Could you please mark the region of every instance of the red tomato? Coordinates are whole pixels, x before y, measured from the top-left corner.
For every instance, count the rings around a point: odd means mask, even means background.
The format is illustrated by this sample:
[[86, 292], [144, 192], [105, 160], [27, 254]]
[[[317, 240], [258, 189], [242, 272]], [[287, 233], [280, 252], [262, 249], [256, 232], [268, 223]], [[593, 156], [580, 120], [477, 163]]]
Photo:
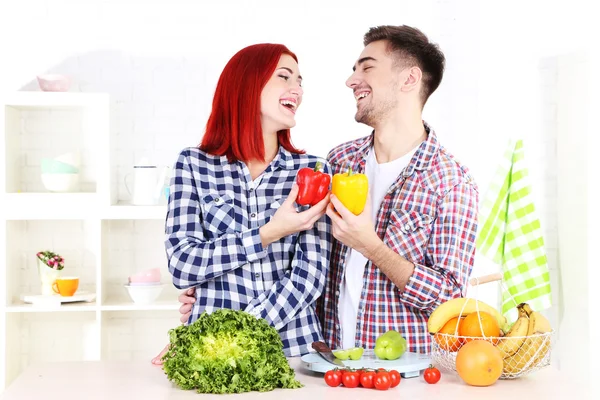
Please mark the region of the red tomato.
[[441, 378], [441, 374], [439, 370], [431, 365], [424, 371], [424, 378], [426, 382], [430, 384], [434, 384], [438, 382]]
[[391, 386], [391, 381], [390, 376], [388, 372], [380, 371], [378, 372], [377, 372], [373, 382], [374, 384], [375, 389], [380, 390], [388, 390]]
[[342, 371], [340, 370], [330, 370], [325, 373], [325, 374], [324, 378], [327, 385], [331, 387], [336, 387], [340, 385], [342, 380]]
[[348, 371], [343, 374], [342, 378], [342, 382], [343, 386], [350, 388], [355, 388], [359, 386], [360, 380], [359, 382], [360, 373], [357, 371]]
[[390, 370], [389, 373], [391, 384], [391, 388], [398, 386], [401, 380], [401, 376], [399, 372], [395, 370]]
[[360, 382], [362, 387], [367, 388], [373, 388], [374, 386], [374, 382], [373, 382], [376, 375], [377, 374], [373, 371], [364, 371], [360, 376]]

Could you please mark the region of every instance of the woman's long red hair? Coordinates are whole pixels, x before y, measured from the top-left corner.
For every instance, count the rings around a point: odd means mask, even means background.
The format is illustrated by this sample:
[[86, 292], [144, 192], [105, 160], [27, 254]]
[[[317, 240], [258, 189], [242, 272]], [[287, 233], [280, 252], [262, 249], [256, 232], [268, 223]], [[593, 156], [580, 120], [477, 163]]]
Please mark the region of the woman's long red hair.
[[[265, 156], [263, 134], [261, 124], [261, 95], [262, 91], [274, 72], [282, 55], [287, 53], [297, 61], [297, 56], [282, 44], [266, 44], [252, 45], [241, 50], [231, 58], [220, 75], [213, 100], [211, 113], [206, 126], [206, 131], [198, 148], [208, 153], [221, 156], [226, 155], [230, 163], [239, 160], [246, 162], [255, 159], [265, 161]], [[277, 132], [279, 144], [289, 151], [296, 153], [304, 153], [292, 146], [289, 128]]]

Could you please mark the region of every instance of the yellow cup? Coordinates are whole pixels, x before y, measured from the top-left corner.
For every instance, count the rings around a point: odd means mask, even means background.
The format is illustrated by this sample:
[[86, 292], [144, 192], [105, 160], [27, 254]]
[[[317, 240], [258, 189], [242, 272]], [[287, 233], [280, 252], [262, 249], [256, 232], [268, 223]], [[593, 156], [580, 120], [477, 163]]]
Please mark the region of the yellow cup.
[[77, 291], [79, 283], [79, 277], [60, 277], [53, 282], [52, 288], [55, 293], [59, 294], [64, 297], [73, 296], [76, 291]]

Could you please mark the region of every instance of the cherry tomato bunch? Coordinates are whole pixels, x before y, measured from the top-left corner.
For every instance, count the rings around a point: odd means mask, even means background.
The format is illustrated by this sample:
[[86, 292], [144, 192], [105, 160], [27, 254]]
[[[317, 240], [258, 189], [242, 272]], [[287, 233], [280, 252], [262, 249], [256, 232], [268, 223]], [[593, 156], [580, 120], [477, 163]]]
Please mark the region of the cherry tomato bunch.
[[401, 378], [400, 372], [393, 370], [387, 370], [382, 368], [378, 369], [353, 369], [349, 368], [341, 369], [336, 368], [325, 373], [324, 379], [327, 385], [333, 387], [337, 387], [341, 385], [345, 387], [352, 388], [361, 387], [379, 390], [387, 390], [395, 387], [399, 385]]

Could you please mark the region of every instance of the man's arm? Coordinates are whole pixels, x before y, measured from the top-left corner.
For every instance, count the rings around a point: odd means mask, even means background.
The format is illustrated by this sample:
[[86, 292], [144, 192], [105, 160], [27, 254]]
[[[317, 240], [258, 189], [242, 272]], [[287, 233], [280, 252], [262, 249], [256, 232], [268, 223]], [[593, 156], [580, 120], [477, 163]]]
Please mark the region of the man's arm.
[[[424, 265], [410, 262], [385, 244], [377, 235], [373, 228], [373, 222], [367, 211], [355, 217], [333, 195], [328, 213], [332, 220], [334, 236], [343, 243], [360, 252], [382, 271], [398, 288], [402, 293], [401, 299], [408, 305], [421, 310], [432, 309], [443, 302], [461, 295], [471, 271], [474, 259], [477, 222], [478, 195], [473, 183], [461, 183], [448, 192], [440, 204], [438, 214], [433, 223], [426, 250], [427, 254], [425, 258], [432, 261], [431, 265]], [[366, 205], [365, 210], [370, 210], [370, 205]]]
[[402, 291], [401, 300], [410, 306], [423, 310], [432, 310], [440, 304], [453, 298], [462, 296], [472, 269], [475, 257], [476, 245], [478, 205], [478, 192], [473, 182], [462, 182], [451, 189], [440, 202], [438, 214], [432, 225], [431, 234], [427, 245], [425, 260], [431, 260], [430, 265], [414, 264], [414, 269]]
[[[334, 222], [333, 229], [334, 237], [354, 250], [359, 252], [368, 259], [375, 265], [402, 291], [407, 284], [415, 269], [415, 265], [400, 255], [390, 248], [379, 238], [374, 230], [372, 221], [365, 211], [358, 216], [352, 215], [334, 195], [331, 200], [330, 212], [328, 209], [328, 214]], [[370, 210], [370, 197], [364, 210]], [[339, 211], [339, 217], [335, 212]]]
[[362, 254], [371, 261], [375, 265], [397, 286], [400, 291], [403, 291], [415, 269], [415, 264], [414, 264], [398, 254], [386, 245], [377, 236], [377, 242], [370, 246], [365, 250], [366, 254]]

